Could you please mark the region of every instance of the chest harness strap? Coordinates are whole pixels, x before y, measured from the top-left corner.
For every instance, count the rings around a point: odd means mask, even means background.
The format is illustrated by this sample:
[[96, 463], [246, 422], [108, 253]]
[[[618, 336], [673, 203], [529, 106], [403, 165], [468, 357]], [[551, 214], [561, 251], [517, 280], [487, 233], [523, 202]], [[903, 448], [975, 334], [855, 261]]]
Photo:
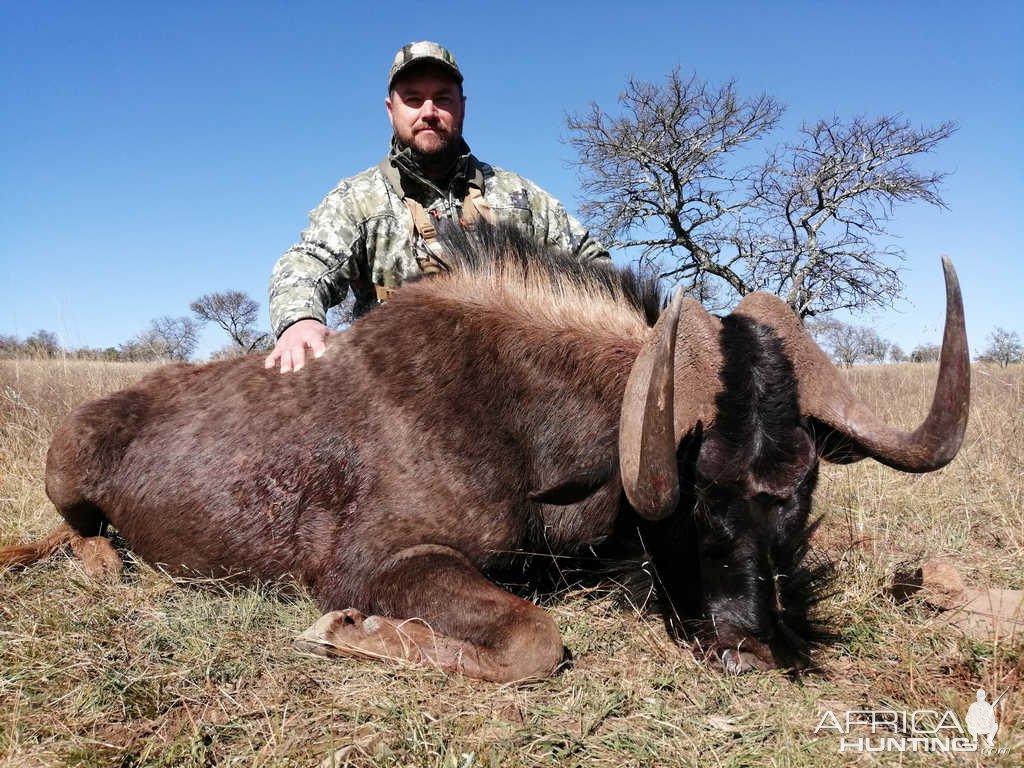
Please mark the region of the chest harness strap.
[[[427, 211], [421, 203], [411, 197], [402, 195], [401, 190], [396, 190], [410, 214], [411, 222], [410, 241], [416, 243], [417, 234], [422, 238], [425, 249], [420, 249], [415, 255], [418, 265], [425, 275], [450, 270], [443, 257], [443, 249], [437, 238], [437, 228], [435, 223], [440, 218], [436, 211]], [[464, 228], [472, 228], [480, 219], [489, 223], [494, 223], [494, 214], [484, 198], [481, 188], [474, 184], [467, 184], [467, 193], [463, 200], [462, 213], [459, 223]], [[374, 287], [378, 301], [386, 300], [398, 289], [374, 284]], [[390, 181], [390, 173], [385, 172], [384, 177]], [[386, 159], [381, 165], [383, 169]]]

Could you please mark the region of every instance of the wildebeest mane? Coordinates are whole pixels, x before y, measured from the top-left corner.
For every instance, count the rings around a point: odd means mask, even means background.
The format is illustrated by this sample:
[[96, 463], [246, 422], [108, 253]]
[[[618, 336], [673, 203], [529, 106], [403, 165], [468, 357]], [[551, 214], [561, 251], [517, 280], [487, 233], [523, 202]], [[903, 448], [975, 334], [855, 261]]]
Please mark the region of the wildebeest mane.
[[568, 251], [541, 244], [516, 225], [479, 223], [468, 229], [442, 221], [439, 230], [439, 240], [445, 253], [439, 258], [424, 253], [419, 258], [433, 266], [432, 272], [495, 277], [509, 283], [546, 282], [555, 294], [582, 294], [608, 298], [632, 308], [643, 317], [647, 325], [653, 327], [666, 301], [655, 280], [640, 277], [630, 269], [618, 269], [606, 261], [581, 261]]

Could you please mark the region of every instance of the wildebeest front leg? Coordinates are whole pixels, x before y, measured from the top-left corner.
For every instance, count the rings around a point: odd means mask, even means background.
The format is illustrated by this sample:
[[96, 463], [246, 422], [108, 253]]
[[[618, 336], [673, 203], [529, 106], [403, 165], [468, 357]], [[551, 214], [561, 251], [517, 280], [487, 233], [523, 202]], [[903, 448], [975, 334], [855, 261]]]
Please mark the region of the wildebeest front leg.
[[564, 649], [556, 623], [544, 610], [491, 584], [460, 552], [439, 545], [420, 545], [402, 552], [377, 573], [372, 585], [371, 616], [351, 608], [327, 613], [294, 641], [298, 648], [325, 656], [348, 656], [389, 660], [404, 660], [474, 677], [499, 682], [542, 678], [551, 675], [564, 658]]

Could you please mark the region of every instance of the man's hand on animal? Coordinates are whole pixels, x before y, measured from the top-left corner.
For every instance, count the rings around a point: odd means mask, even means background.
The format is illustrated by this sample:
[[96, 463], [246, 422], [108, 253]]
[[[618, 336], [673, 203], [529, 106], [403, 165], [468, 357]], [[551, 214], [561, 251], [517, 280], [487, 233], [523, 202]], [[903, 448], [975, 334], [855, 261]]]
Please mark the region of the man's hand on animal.
[[281, 374], [301, 370], [305, 365], [307, 353], [311, 352], [315, 358], [321, 357], [326, 349], [326, 343], [329, 337], [338, 333], [315, 319], [307, 318], [296, 322], [287, 328], [278, 340], [274, 348], [265, 360], [265, 368], [270, 369], [279, 366]]

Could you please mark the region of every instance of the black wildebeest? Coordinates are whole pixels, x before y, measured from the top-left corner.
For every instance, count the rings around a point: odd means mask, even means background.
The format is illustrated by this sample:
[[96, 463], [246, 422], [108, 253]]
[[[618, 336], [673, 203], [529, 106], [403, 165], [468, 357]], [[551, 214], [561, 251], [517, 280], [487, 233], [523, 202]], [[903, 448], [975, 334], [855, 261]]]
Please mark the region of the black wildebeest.
[[[173, 572], [242, 575], [251, 579], [295, 578], [309, 588], [326, 614], [296, 641], [301, 647], [330, 655], [402, 658], [495, 681], [550, 675], [564, 657], [558, 626], [541, 608], [500, 588], [485, 576], [519, 552], [569, 553], [640, 530], [657, 573], [658, 588], [705, 650], [731, 671], [807, 664], [817, 572], [805, 559], [811, 527], [808, 518], [819, 458], [844, 462], [870, 457], [905, 472], [932, 471], [951, 460], [961, 444], [968, 410], [969, 368], [959, 287], [948, 261], [946, 328], [938, 383], [929, 415], [912, 434], [889, 428], [857, 400], [787, 306], [770, 295], [752, 294], [722, 320], [680, 296], [663, 309], [657, 291], [626, 271], [580, 266], [565, 256], [543, 252], [512, 231], [487, 229], [449, 242], [451, 263], [439, 274], [404, 286], [391, 300], [332, 341], [325, 355], [289, 376], [264, 370], [258, 358], [161, 368], [132, 387], [77, 407], [55, 434], [47, 458], [46, 491], [68, 525], [49, 542], [69, 541], [93, 562], [117, 566], [119, 557], [99, 533], [108, 521], [140, 556]], [[7, 548], [0, 561], [31, 560], [48, 547]]]

